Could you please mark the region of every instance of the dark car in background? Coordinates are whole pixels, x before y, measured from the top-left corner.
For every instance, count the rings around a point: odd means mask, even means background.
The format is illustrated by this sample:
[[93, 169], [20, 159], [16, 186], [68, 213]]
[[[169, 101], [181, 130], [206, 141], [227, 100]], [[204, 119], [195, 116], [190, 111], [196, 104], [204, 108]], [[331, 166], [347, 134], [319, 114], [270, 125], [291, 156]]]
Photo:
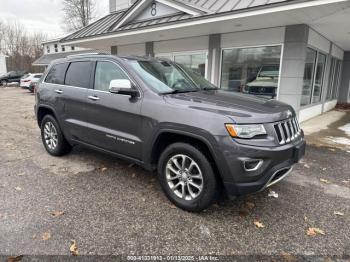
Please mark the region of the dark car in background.
[[260, 191], [278, 182], [288, 175], [295, 164], [303, 157], [305, 150], [305, 139], [292, 106], [270, 99], [262, 98], [220, 90], [198, 74], [183, 66], [169, 60], [144, 57], [120, 57], [105, 55], [85, 55], [56, 60], [47, 70], [37, 88], [35, 111], [40, 128], [43, 144], [48, 153], [54, 156], [64, 155], [75, 145], [83, 145], [133, 162], [151, 171], [157, 171], [160, 184], [167, 197], [177, 206], [188, 211], [200, 211], [207, 208], [224, 190], [228, 196], [233, 197]]
[[27, 74], [29, 73], [25, 71], [10, 71], [4, 75], [0, 76], [0, 86], [5, 86], [10, 83], [20, 83], [21, 78]]

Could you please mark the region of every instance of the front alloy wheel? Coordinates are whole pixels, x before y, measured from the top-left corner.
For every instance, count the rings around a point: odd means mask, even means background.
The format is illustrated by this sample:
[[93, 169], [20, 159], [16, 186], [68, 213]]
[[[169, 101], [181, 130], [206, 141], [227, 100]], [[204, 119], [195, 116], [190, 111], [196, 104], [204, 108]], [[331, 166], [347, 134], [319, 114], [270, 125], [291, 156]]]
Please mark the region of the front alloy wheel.
[[158, 164], [158, 176], [160, 184], [164, 192], [171, 202], [182, 209], [192, 212], [198, 212], [203, 210], [210, 206], [217, 196], [218, 190], [217, 191], [218, 184], [210, 162], [203, 152], [203, 151], [189, 144], [180, 142], [169, 145], [161, 154]]
[[193, 159], [186, 155], [180, 154], [172, 157], [168, 162], [166, 168], [166, 176], [168, 185], [175, 195], [185, 200], [193, 200], [197, 198], [201, 193], [203, 189], [203, 179], [202, 172], [197, 163]]

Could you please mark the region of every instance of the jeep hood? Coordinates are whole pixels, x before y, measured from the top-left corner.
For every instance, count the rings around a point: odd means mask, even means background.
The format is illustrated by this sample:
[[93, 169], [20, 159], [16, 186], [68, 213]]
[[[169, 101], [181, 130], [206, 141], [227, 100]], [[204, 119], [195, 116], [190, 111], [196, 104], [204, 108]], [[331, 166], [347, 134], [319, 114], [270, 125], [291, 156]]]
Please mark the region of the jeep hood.
[[189, 109], [196, 110], [205, 111], [226, 116], [236, 123], [265, 123], [274, 122], [286, 119], [292, 115], [295, 116], [294, 110], [291, 106], [275, 100], [270, 100], [254, 96], [220, 90], [213, 91], [203, 91], [186, 93], [172, 94], [164, 96], [165, 102], [173, 105], [185, 107]]

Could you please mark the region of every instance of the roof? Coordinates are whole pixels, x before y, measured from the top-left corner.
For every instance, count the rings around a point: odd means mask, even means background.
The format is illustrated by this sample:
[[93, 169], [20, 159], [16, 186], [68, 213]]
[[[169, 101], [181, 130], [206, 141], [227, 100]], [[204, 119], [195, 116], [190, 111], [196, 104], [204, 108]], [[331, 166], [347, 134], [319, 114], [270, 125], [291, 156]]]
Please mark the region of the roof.
[[116, 12], [110, 14], [98, 20], [84, 28], [62, 39], [61, 41], [65, 41], [82, 38], [99, 35], [104, 34], [109, 32], [109, 28], [120, 18], [125, 11], [124, 9], [124, 11]]
[[128, 9], [126, 9], [109, 14], [86, 27], [62, 39], [61, 42], [66, 42], [97, 36], [111, 34], [118, 32], [137, 29], [141, 28], [169, 23], [175, 23], [191, 19], [230, 12], [243, 12], [255, 8], [265, 8], [285, 2], [290, 2], [295, 0], [162, 0], [165, 1], [180, 3], [186, 5], [190, 8], [195, 8], [201, 11], [199, 14], [195, 15], [183, 12], [163, 17], [160, 17], [143, 21], [131, 21], [125, 24], [118, 25], [123, 18], [134, 9], [143, 1], [148, 1], [146, 0], [138, 0]]
[[59, 37], [54, 38], [45, 40], [46, 41], [41, 42], [41, 44], [46, 44], [51, 43], [58, 42], [63, 38], [68, 36], [71, 34], [66, 34], [62, 35]]
[[65, 52], [55, 53], [49, 54], [45, 54], [36, 60], [31, 64], [34, 66], [45, 66], [49, 65], [52, 61], [59, 59], [65, 58], [71, 55], [86, 54], [94, 52], [98, 52], [100, 51], [92, 50], [81, 50], [83, 51]]
[[233, 11], [238, 10], [242, 10], [258, 6], [270, 5], [271, 4], [283, 2], [288, 1], [286, 0], [176, 0], [197, 6], [201, 8], [207, 9], [214, 13], [219, 13]]

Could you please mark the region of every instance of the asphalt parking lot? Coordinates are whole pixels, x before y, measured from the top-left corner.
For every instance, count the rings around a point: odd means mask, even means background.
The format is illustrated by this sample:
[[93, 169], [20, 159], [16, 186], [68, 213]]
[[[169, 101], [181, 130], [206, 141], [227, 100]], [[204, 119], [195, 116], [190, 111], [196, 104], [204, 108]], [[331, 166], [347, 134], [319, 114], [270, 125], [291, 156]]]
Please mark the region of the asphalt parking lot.
[[[283, 255], [287, 260], [299, 255], [350, 256], [350, 149], [345, 145], [319, 144], [314, 141], [307, 149], [306, 157], [294, 170], [288, 178], [271, 188], [276, 194], [269, 196], [269, 190], [232, 201], [226, 200], [199, 214], [188, 213], [174, 207], [162, 193], [155, 176], [138, 167], [112, 157], [82, 148], [75, 148], [71, 154], [61, 158], [55, 158], [48, 155], [41, 143], [40, 134], [33, 112], [34, 96], [26, 91], [18, 88], [1, 88], [0, 96], [0, 255], [69, 255], [72, 239], [76, 244], [79, 254], [110, 255], [200, 255], [204, 254], [227, 255]], [[346, 112], [332, 128], [350, 123], [350, 113]], [[309, 136], [314, 138], [323, 134], [316, 132]]]

